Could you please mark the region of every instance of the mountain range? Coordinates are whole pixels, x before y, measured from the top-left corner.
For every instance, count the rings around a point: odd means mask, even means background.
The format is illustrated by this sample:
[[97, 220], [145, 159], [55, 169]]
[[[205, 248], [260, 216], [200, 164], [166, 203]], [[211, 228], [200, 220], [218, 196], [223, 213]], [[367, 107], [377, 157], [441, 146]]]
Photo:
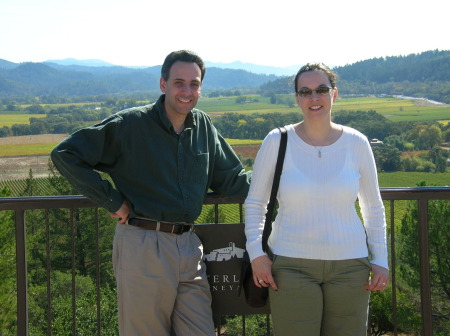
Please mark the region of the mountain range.
[[[161, 65], [149, 67], [134, 67], [114, 66], [98, 60], [80, 61], [65, 60], [37, 63], [15, 63], [0, 59], [0, 97], [7, 97], [31, 95], [36, 96], [49, 95], [78, 96], [112, 94], [123, 94], [131, 92], [138, 92], [159, 91], [159, 81]], [[269, 81], [279, 78], [279, 76], [272, 74], [259, 74], [240, 69], [231, 69], [209, 66], [203, 85], [204, 91], [256, 88]]]
[[[205, 61], [206, 68], [213, 68], [244, 70], [256, 74], [261, 74], [281, 76], [289, 76], [295, 73], [302, 65], [296, 65], [285, 67], [279, 67], [246, 63], [238, 61], [228, 63], [218, 62], [213, 62]], [[79, 60], [72, 58], [67, 58], [60, 60], [48, 60], [43, 63], [50, 63], [68, 66], [74, 65], [96, 67], [105, 67], [118, 66], [111, 63], [96, 59]], [[130, 66], [129, 68], [141, 69], [147, 66]]]
[[[51, 60], [40, 63], [15, 63], [0, 59], [0, 98], [52, 96], [64, 96], [69, 97], [120, 94], [125, 96], [131, 94], [146, 94], [150, 92], [159, 93], [159, 81], [161, 65], [146, 67], [128, 67], [115, 65], [99, 60], [77, 60], [73, 59]], [[403, 94], [412, 95], [416, 94], [445, 102], [450, 102], [450, 50], [433, 50], [422, 53], [382, 58], [374, 58], [339, 67], [332, 68], [340, 75], [340, 92], [350, 94]], [[284, 68], [272, 67], [239, 62], [227, 63], [218, 63], [206, 62], [207, 71], [203, 85], [204, 93], [225, 90], [239, 90], [246, 92], [259, 90], [269, 94], [292, 92], [292, 78], [301, 65]]]

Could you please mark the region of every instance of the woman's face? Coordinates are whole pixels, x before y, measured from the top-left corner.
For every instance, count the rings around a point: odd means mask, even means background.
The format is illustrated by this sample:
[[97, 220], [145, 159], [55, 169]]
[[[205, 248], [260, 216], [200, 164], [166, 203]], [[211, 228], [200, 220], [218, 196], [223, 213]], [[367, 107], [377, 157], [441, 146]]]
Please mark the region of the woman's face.
[[[325, 117], [329, 118], [331, 113], [332, 106], [337, 97], [338, 93], [337, 88], [331, 88], [331, 84], [325, 72], [318, 70], [308, 71], [301, 74], [298, 79], [297, 85], [299, 93], [296, 94], [296, 102], [304, 114], [304, 118], [313, 119], [321, 118]], [[319, 92], [315, 91], [319, 88]]]

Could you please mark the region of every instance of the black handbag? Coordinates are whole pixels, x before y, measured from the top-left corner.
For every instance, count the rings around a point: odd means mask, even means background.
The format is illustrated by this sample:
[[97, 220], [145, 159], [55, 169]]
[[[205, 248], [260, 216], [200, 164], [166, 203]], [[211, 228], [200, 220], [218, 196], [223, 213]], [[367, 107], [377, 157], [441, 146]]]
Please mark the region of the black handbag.
[[[268, 246], [267, 241], [272, 229], [272, 223], [277, 193], [285, 155], [287, 140], [287, 133], [285, 127], [280, 127], [281, 137], [280, 145], [277, 160], [269, 203], [267, 209], [262, 239], [262, 244], [263, 250], [266, 254], [268, 251]], [[256, 308], [265, 306], [267, 304], [268, 294], [268, 287], [257, 287], [254, 282], [252, 269], [249, 256], [247, 251], [245, 251], [242, 264], [241, 276], [240, 278], [241, 284], [239, 292], [243, 288], [247, 304]]]

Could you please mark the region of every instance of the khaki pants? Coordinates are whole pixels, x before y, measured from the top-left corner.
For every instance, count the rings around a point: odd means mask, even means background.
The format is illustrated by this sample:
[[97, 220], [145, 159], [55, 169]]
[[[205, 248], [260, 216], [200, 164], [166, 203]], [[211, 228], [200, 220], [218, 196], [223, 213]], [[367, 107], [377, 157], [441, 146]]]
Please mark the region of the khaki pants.
[[367, 258], [332, 261], [315, 260], [274, 256], [273, 261], [273, 270], [274, 278], [278, 286], [278, 291], [269, 290], [271, 311], [275, 336], [366, 336], [368, 307], [370, 292], [363, 287], [368, 283], [370, 264]]
[[205, 264], [202, 260], [203, 252], [201, 242], [195, 233], [189, 232], [179, 235], [147, 230], [128, 225], [118, 224], [116, 228], [113, 247], [113, 263], [117, 284], [120, 336], [167, 336], [175, 334], [179, 336], [214, 336], [214, 326], [212, 317], [210, 288], [206, 276]]

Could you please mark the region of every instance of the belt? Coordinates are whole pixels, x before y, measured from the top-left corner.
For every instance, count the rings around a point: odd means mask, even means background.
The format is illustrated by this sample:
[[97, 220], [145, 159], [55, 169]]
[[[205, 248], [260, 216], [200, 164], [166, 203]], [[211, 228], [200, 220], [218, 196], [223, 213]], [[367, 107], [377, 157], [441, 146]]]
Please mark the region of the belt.
[[164, 222], [145, 219], [137, 218], [132, 218], [128, 220], [128, 224], [149, 230], [161, 231], [162, 232], [171, 233], [179, 235], [185, 232], [193, 230], [194, 224], [185, 223], [179, 222]]

